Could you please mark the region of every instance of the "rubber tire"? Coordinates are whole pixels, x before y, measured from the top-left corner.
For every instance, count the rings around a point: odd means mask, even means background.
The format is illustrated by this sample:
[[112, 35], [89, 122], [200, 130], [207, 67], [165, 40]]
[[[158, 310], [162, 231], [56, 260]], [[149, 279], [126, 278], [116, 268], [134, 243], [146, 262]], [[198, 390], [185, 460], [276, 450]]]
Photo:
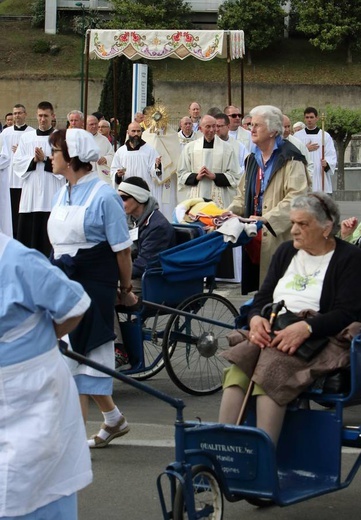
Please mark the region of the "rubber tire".
[[245, 499], [248, 503], [254, 506], [261, 508], [266, 508], [275, 505], [275, 503], [273, 500], [265, 498], [252, 497], [251, 499], [250, 497]]
[[[217, 294], [202, 293], [191, 297], [179, 305], [176, 309], [194, 313], [195, 318], [188, 318], [175, 314], [170, 317], [164, 334], [163, 345], [163, 356], [165, 365], [170, 378], [181, 390], [192, 395], [210, 395], [220, 390], [222, 386], [223, 369], [229, 365], [225, 359], [219, 356], [220, 352], [229, 348], [227, 337], [231, 329], [223, 327], [222, 322], [233, 326], [238, 313], [233, 304], [225, 298]], [[208, 357], [203, 355], [193, 342], [190, 346], [184, 338], [172, 340], [172, 335], [176, 333], [177, 329], [185, 326], [186, 320], [191, 329], [189, 336], [195, 340], [202, 334], [207, 334], [211, 333], [218, 343], [215, 352]], [[220, 325], [210, 324], [197, 320], [197, 314], [220, 321]]]
[[[195, 465], [191, 470], [193, 482], [197, 478], [206, 478], [210, 485], [212, 496], [212, 502], [215, 509], [211, 516], [205, 517], [201, 517], [207, 520], [222, 520], [223, 516], [223, 496], [216, 474], [212, 469], [205, 465]], [[185, 504], [182, 485], [180, 483], [176, 490], [173, 508], [173, 520], [185, 520], [189, 518], [185, 509]], [[195, 505], [197, 511], [197, 497], [201, 493], [197, 493], [196, 482], [192, 485], [194, 486]]]
[[[158, 339], [159, 343], [154, 342], [150, 340], [145, 339], [144, 331], [147, 325], [151, 328], [154, 317], [150, 317], [145, 320], [142, 326], [143, 336], [143, 342], [144, 360], [147, 366], [139, 372], [130, 374], [126, 371], [124, 373], [133, 379], [141, 381], [149, 379], [160, 372], [165, 366], [162, 343], [163, 343], [162, 339]], [[161, 334], [165, 331], [166, 325], [169, 319], [169, 315], [160, 316], [160, 323], [158, 323], [156, 328], [157, 334]], [[160, 360], [151, 368], [147, 369], [158, 356]], [[175, 347], [171, 347], [168, 355], [171, 357]]]

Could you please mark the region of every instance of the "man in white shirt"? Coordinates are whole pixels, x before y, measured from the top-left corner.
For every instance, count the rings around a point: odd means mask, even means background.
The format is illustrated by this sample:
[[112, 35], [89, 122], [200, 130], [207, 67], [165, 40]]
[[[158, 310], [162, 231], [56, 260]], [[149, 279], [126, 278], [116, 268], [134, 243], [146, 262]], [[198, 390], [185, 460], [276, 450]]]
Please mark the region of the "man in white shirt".
[[84, 127], [84, 113], [78, 110], [71, 110], [67, 115], [67, 119], [69, 124], [69, 128], [79, 128], [83, 129]]
[[190, 103], [188, 107], [189, 115], [190, 119], [191, 117], [192, 123], [193, 131], [196, 132], [199, 130], [199, 125], [201, 118], [201, 105], [198, 103], [194, 101], [194, 102]]
[[117, 189], [122, 180], [132, 176], [142, 177], [150, 187], [150, 192], [157, 200], [161, 200], [161, 194], [162, 188], [158, 181], [162, 174], [161, 165], [161, 158], [156, 149], [147, 143], [142, 138], [142, 130], [140, 124], [136, 122], [131, 122], [128, 127], [128, 138], [124, 145], [119, 148], [115, 154], [111, 166], [111, 175], [114, 185]]
[[252, 119], [250, 115], [248, 114], [247, 114], [243, 117], [242, 122], [242, 128], [243, 128], [250, 131], [251, 129], [251, 123]]
[[305, 144], [301, 141], [291, 134], [291, 122], [287, 115], [283, 115], [283, 138], [288, 140], [298, 148], [305, 157], [307, 161], [307, 169], [309, 174], [312, 180], [314, 167], [312, 157]]
[[108, 139], [103, 135], [98, 132], [98, 128], [99, 122], [96, 116], [90, 114], [87, 118], [87, 123], [86, 130], [92, 134], [96, 143], [100, 150], [100, 157], [96, 163], [92, 163], [94, 171], [97, 171], [99, 178], [112, 186], [112, 179], [110, 173], [110, 169], [111, 165], [114, 155], [114, 151], [112, 146]]
[[317, 110], [313, 107], [307, 107], [304, 111], [304, 118], [306, 126], [303, 130], [296, 132], [294, 136], [305, 144], [311, 155], [314, 165], [312, 184], [312, 191], [323, 191], [328, 194], [332, 194], [332, 188], [331, 175], [334, 174], [337, 163], [337, 156], [335, 147], [332, 138], [328, 132], [324, 132], [324, 148], [322, 144], [322, 130], [317, 126], [318, 116]]
[[[22, 186], [22, 180], [13, 172], [13, 158], [17, 148], [20, 139], [24, 132], [30, 131], [35, 129], [26, 124], [26, 119], [27, 113], [24, 105], [20, 104], [15, 104], [13, 110], [13, 115], [14, 125], [5, 128], [1, 135], [2, 141], [2, 146], [0, 160], [0, 171], [1, 187], [0, 194], [2, 211], [0, 217], [0, 227], [4, 233], [17, 239], [17, 232], [19, 208]], [[9, 212], [8, 202], [9, 195], [11, 207]], [[3, 199], [6, 198], [6, 203]]]
[[248, 152], [244, 145], [239, 141], [229, 136], [229, 127], [230, 121], [227, 115], [221, 113], [215, 116], [216, 122], [216, 135], [221, 139], [229, 144], [233, 147], [239, 163], [241, 176], [244, 172], [244, 162]]
[[185, 193], [185, 197], [181, 194], [181, 198], [204, 198], [212, 200], [221, 208], [225, 208], [229, 206], [235, 195], [240, 179], [240, 169], [236, 154], [232, 146], [220, 139], [216, 134], [216, 119], [207, 115], [201, 119], [200, 126], [203, 137], [192, 142], [185, 146], [182, 152], [179, 162], [177, 171], [178, 181], [178, 188], [181, 192]]
[[51, 249], [47, 231], [47, 223], [50, 213], [53, 196], [66, 183], [63, 175], [52, 173], [52, 164], [51, 160], [52, 150], [49, 141], [49, 135], [54, 131], [51, 122], [54, 117], [54, 111], [51, 103], [44, 101], [38, 104], [37, 111], [38, 129], [23, 133], [13, 159], [13, 168], [16, 175], [23, 180], [23, 184], [20, 202], [18, 228], [18, 240], [28, 247], [37, 249], [48, 257]]
[[229, 118], [230, 122], [229, 133], [230, 136], [239, 141], [245, 146], [248, 152], [250, 152], [252, 147], [251, 132], [243, 128], [241, 124], [242, 120], [242, 114], [237, 106], [230, 105], [225, 107], [224, 112]]
[[192, 121], [190, 117], [185, 116], [181, 119], [180, 124], [180, 129], [178, 133], [179, 142], [182, 148], [187, 144], [197, 138], [197, 132], [193, 131], [193, 125]]

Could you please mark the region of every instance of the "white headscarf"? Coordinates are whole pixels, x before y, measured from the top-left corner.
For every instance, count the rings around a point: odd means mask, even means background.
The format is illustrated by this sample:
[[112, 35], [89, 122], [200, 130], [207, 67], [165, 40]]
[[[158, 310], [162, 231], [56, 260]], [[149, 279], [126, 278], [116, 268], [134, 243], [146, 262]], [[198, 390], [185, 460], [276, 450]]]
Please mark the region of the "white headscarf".
[[68, 151], [70, 158], [78, 157], [80, 161], [85, 163], [98, 160], [100, 156], [100, 150], [94, 139], [93, 135], [85, 130], [76, 128], [74, 129], [68, 129], [66, 132], [66, 140]]
[[118, 188], [118, 192], [123, 193], [129, 195], [135, 199], [138, 203], [142, 204], [146, 203], [149, 199], [150, 195], [150, 191], [147, 190], [139, 186], [130, 183], [126, 180], [122, 182], [121, 182]]

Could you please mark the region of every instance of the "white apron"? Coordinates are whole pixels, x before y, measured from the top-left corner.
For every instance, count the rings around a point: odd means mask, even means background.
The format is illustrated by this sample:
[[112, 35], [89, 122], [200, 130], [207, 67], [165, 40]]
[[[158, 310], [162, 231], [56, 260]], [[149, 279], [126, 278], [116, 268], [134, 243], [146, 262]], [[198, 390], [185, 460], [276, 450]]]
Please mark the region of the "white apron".
[[[64, 254], [75, 256], [78, 250], [94, 247], [97, 243], [87, 242], [84, 230], [84, 220], [86, 210], [90, 205], [99, 189], [106, 183], [103, 180], [96, 183], [83, 206], [71, 205], [60, 205], [67, 187], [65, 186], [61, 189], [57, 200], [51, 212], [48, 222], [48, 231], [49, 239], [54, 249], [54, 258], [57, 259]], [[114, 345], [112, 340], [91, 351], [86, 357], [110, 368], [115, 368], [114, 351]], [[83, 364], [79, 364], [75, 361], [68, 358], [66, 361], [73, 375], [83, 374], [95, 377], [104, 377], [105, 375], [94, 369]], [[66, 336], [65, 341], [70, 344], [70, 340]]]
[[92, 479], [90, 456], [80, 409], [77, 389], [62, 356], [56, 346], [52, 350], [29, 360], [5, 367], [0, 367], [0, 407], [2, 414], [0, 425], [1, 448], [0, 453], [0, 516], [19, 516], [27, 514], [64, 496], [69, 495], [88, 485]]
[[66, 185], [60, 190], [58, 198], [51, 212], [48, 222], [48, 233], [49, 239], [54, 249], [54, 258], [57, 259], [63, 254], [67, 254], [71, 256], [75, 256], [79, 248], [87, 249], [95, 246], [97, 243], [87, 242], [84, 229], [84, 222], [86, 210], [91, 204], [96, 194], [101, 187], [106, 184], [104, 181], [98, 181], [95, 185], [84, 205], [62, 205], [61, 202], [67, 187]]

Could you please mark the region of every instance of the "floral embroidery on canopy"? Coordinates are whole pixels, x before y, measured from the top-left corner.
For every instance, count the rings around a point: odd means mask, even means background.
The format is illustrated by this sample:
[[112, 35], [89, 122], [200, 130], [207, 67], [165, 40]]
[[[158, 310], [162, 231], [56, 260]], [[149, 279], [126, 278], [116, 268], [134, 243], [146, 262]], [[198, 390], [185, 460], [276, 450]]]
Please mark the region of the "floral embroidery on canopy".
[[[173, 31], [159, 30], [91, 30], [90, 35], [90, 58], [110, 59], [122, 54], [131, 59], [143, 58], [157, 60], [171, 57], [182, 59], [191, 56], [204, 61], [210, 60], [217, 56], [223, 58], [227, 56], [225, 31], [185, 31], [177, 30]], [[244, 53], [244, 38], [243, 31], [230, 31], [230, 51], [231, 59], [242, 57]]]

